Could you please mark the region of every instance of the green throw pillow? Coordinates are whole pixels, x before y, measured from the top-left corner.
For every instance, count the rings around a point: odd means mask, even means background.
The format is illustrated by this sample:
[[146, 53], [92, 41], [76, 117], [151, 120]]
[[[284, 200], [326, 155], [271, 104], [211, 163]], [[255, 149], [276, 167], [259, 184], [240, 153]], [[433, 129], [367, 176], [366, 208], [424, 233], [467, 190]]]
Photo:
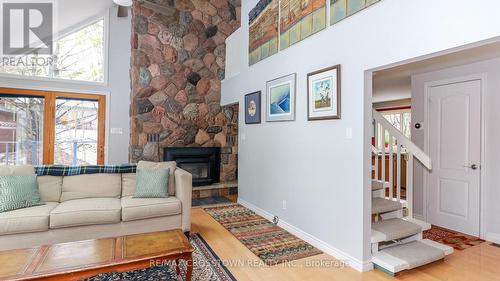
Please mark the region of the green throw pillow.
[[38, 187], [37, 179], [36, 175], [28, 175], [26, 176], [0, 176], [0, 213], [18, 209], [41, 205], [42, 205]]
[[137, 169], [136, 174], [136, 190], [132, 198], [164, 198], [168, 197], [169, 169]]

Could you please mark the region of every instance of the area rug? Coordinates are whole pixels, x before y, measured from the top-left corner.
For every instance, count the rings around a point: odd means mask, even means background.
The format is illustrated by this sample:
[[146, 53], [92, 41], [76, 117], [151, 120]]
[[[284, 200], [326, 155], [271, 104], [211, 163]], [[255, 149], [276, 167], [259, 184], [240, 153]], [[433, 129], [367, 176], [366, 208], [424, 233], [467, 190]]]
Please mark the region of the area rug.
[[232, 203], [232, 201], [227, 198], [223, 196], [210, 196], [212, 197], [198, 198], [193, 198], [192, 201], [192, 207], [206, 206], [211, 205], [215, 205], [228, 203]]
[[242, 243], [257, 256], [267, 265], [274, 265], [316, 255], [323, 253], [311, 245], [293, 235], [258, 215], [254, 212], [238, 204], [232, 204], [228, 204], [216, 206], [204, 207], [204, 210], [229, 231]]
[[451, 230], [436, 226], [432, 226], [430, 230], [424, 231], [423, 236], [424, 239], [429, 239], [452, 247], [457, 250], [463, 250], [480, 244], [486, 241], [473, 236], [457, 232]]
[[[193, 257], [193, 270], [192, 281], [237, 281], [220, 259], [199, 234], [191, 234], [190, 241], [194, 248]], [[182, 272], [178, 277], [175, 270], [175, 265], [171, 262], [165, 265], [152, 267], [145, 269], [120, 273], [114, 272], [101, 274], [85, 280], [88, 281], [120, 281], [124, 280], [145, 281], [177, 281], [184, 280], [186, 272], [186, 261], [181, 261], [180, 267]]]

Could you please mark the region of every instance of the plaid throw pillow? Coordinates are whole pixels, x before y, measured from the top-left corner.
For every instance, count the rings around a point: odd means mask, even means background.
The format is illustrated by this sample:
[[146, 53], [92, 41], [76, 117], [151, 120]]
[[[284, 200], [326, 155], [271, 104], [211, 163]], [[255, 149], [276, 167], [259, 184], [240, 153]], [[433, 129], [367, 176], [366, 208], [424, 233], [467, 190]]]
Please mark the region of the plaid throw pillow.
[[41, 205], [40, 201], [40, 197], [36, 175], [31, 175], [27, 176], [0, 176], [0, 213], [18, 209]]
[[169, 169], [137, 169], [136, 175], [136, 190], [134, 194], [133, 198], [164, 198], [168, 197]]

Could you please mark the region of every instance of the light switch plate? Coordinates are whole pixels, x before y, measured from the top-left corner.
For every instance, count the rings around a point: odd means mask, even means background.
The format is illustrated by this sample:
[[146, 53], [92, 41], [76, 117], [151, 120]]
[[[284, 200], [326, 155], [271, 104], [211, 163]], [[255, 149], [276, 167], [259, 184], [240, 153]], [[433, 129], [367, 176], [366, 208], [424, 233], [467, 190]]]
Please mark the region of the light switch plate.
[[353, 132], [352, 128], [346, 128], [346, 139], [352, 139], [353, 137]]
[[113, 134], [122, 135], [123, 133], [123, 128], [110, 128], [110, 133]]

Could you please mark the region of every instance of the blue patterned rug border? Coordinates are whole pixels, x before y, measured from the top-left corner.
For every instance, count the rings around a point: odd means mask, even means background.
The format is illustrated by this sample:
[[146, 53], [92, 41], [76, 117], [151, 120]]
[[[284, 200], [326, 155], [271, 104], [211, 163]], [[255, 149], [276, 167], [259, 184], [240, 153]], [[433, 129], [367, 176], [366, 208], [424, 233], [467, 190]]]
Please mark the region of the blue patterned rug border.
[[226, 273], [227, 277], [234, 281], [238, 281], [237, 280], [230, 271], [224, 264], [222, 260], [220, 258], [213, 250], [206, 241], [200, 234], [196, 233], [191, 235], [195, 237], [195, 239], [199, 239], [203, 244], [203, 245], [207, 251], [208, 250], [211, 255], [213, 259], [213, 260], [217, 262], [219, 267]]

